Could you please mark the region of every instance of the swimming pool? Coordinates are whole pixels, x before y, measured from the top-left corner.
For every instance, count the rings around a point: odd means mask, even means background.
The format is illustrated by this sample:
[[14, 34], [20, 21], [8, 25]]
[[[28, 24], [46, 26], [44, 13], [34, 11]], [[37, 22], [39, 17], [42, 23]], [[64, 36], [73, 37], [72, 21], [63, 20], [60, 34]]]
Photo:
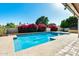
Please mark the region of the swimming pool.
[[17, 35], [17, 38], [14, 38], [14, 43], [15, 51], [18, 51], [29, 48], [40, 44], [45, 43], [49, 41], [50, 41], [50, 37], [58, 36], [59, 35], [63, 35], [63, 33], [49, 32], [38, 32], [40, 33], [35, 33], [25, 34]]

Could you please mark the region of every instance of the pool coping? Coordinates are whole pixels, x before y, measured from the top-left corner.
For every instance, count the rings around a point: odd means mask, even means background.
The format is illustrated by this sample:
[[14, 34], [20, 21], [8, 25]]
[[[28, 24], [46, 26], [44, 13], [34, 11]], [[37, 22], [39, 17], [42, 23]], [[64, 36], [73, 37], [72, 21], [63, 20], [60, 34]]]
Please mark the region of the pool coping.
[[[37, 33], [43, 33], [41, 32], [28, 32], [26, 33], [21, 33], [9, 34], [10, 35], [15, 35], [26, 34]], [[65, 33], [70, 33], [68, 32], [57, 31], [43, 31], [45, 32], [49, 32], [60, 33], [58, 32]], [[8, 36], [8, 35], [7, 34], [7, 36]]]

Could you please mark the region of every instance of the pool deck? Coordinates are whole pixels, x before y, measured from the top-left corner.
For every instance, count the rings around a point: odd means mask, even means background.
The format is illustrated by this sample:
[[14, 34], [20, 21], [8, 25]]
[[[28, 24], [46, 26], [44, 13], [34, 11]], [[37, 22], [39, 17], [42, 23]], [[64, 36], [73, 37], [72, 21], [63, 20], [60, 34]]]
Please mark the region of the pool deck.
[[[59, 36], [54, 37], [54, 39], [57, 39], [53, 41], [52, 41], [39, 45], [26, 49], [16, 52], [15, 53], [14, 48], [13, 37], [17, 36], [16, 35], [12, 35], [1, 37], [0, 38], [0, 56], [59, 56], [72, 55], [70, 56], [75, 55], [79, 55], [79, 43], [78, 34], [75, 34], [71, 33], [71, 34]], [[72, 51], [74, 50], [74, 52]], [[77, 49], [77, 53], [76, 51]], [[73, 52], [73, 55], [72, 53]]]

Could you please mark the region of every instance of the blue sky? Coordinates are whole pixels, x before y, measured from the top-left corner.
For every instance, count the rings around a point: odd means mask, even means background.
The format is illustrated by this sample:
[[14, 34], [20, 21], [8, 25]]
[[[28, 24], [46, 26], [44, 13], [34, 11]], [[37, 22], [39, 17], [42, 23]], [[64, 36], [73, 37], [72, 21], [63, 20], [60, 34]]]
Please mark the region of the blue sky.
[[34, 23], [35, 23], [36, 19], [40, 17], [41, 16], [47, 16], [49, 20], [49, 23], [56, 23], [58, 25], [62, 22], [60, 21], [72, 15], [72, 13], [68, 10], [64, 10], [64, 6], [62, 4], [58, 3], [7, 3], [9, 4], [5, 3], [3, 3], [1, 4], [0, 2], [0, 24], [5, 25], [7, 23], [14, 22], [12, 23], [19, 24], [19, 22], [26, 23], [31, 23], [29, 24]]

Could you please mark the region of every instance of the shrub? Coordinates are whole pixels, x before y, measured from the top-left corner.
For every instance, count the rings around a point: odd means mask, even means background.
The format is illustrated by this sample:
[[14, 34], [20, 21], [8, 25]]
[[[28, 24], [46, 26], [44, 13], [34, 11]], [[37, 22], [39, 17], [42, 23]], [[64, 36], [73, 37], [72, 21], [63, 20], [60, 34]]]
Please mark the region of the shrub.
[[46, 25], [44, 24], [38, 24], [38, 31], [45, 31], [46, 29]]
[[28, 25], [20, 25], [22, 26], [18, 26], [18, 31], [19, 33], [23, 33], [27, 32]]
[[31, 24], [27, 25], [24, 25], [18, 26], [18, 32], [21, 33], [32, 32], [36, 32], [37, 30], [37, 25], [35, 24]]
[[48, 25], [48, 26], [51, 30], [52, 31], [57, 31], [58, 29], [56, 25]]
[[29, 24], [27, 28], [27, 31], [30, 32], [36, 32], [37, 30], [37, 25], [35, 24]]
[[1, 26], [0, 29], [0, 36], [7, 34], [6, 33], [6, 28], [3, 26]]
[[16, 28], [16, 25], [13, 23], [8, 23], [4, 26], [7, 28]]

